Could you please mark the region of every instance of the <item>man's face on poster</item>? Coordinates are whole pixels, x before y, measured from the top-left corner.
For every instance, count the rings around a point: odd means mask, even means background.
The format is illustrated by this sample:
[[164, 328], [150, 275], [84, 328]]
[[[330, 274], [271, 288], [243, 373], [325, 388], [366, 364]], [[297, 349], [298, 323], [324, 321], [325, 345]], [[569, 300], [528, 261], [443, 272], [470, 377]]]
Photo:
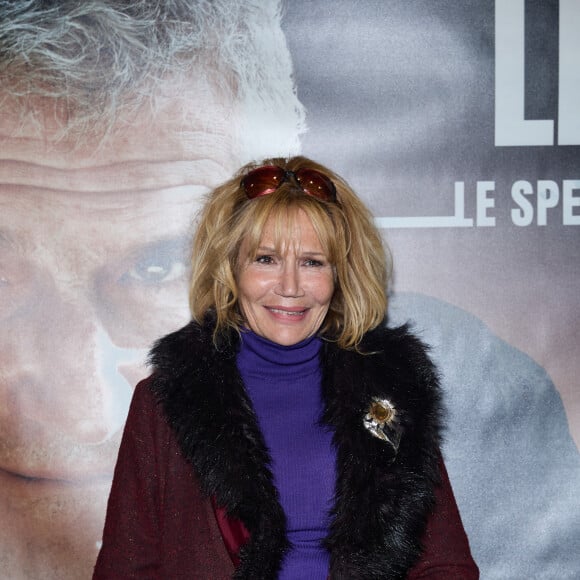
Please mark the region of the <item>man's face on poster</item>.
[[112, 473], [127, 409], [135, 382], [145, 376], [144, 355], [155, 339], [187, 321], [187, 255], [194, 214], [202, 195], [233, 172], [239, 164], [233, 152], [232, 105], [199, 75], [174, 95], [169, 85], [154, 114], [147, 108], [117, 121], [106, 137], [97, 139], [89, 132], [79, 139], [59, 136], [59, 107], [39, 99], [33, 102], [36, 118], [18, 122], [19, 101], [10, 100], [0, 114], [0, 567], [10, 577], [85, 577], [96, 557]]

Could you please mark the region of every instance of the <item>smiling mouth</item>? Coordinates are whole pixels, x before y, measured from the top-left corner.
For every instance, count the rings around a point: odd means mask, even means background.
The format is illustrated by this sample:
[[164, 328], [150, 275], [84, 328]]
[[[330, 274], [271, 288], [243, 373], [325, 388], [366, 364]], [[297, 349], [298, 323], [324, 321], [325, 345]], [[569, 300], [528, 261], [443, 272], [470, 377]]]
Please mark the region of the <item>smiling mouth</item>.
[[12, 478], [19, 480], [23, 482], [40, 482], [38, 483], [46, 482], [69, 483], [73, 481], [61, 478], [31, 475], [25, 474], [6, 469], [0, 468], [0, 473]]
[[0, 467], [0, 476], [7, 478], [7, 481], [21, 482], [25, 484], [36, 484], [40, 485], [45, 484], [49, 485], [51, 484], [73, 486], [83, 486], [89, 484], [109, 483], [113, 474], [101, 473], [80, 478], [61, 476], [58, 473], [33, 475], [14, 471]]
[[114, 461], [108, 461], [103, 458], [95, 458], [91, 461], [79, 462], [71, 464], [64, 463], [55, 459], [51, 461], [47, 461], [41, 465], [36, 464], [30, 465], [25, 462], [16, 463], [0, 459], [0, 476], [16, 482], [20, 482], [28, 484], [41, 484], [84, 485], [110, 481], [113, 477]]
[[283, 309], [270, 307], [267, 307], [267, 310], [274, 314], [283, 316], [294, 317], [300, 317], [306, 314], [308, 309], [292, 310]]

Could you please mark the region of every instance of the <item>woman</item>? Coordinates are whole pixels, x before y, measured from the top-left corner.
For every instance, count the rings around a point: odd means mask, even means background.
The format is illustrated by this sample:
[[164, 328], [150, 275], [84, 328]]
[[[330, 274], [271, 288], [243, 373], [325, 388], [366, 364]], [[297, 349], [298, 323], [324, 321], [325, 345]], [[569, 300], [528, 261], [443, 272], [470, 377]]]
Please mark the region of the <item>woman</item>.
[[190, 299], [193, 322], [159, 341], [152, 352], [153, 375], [136, 388], [119, 454], [95, 578], [270, 578], [299, 579], [478, 578], [439, 451], [439, 390], [435, 371], [421, 343], [404, 328], [385, 328], [387, 263], [379, 234], [367, 209], [343, 180], [329, 170], [302, 157], [243, 167], [237, 176], [214, 191], [206, 201], [194, 240]]

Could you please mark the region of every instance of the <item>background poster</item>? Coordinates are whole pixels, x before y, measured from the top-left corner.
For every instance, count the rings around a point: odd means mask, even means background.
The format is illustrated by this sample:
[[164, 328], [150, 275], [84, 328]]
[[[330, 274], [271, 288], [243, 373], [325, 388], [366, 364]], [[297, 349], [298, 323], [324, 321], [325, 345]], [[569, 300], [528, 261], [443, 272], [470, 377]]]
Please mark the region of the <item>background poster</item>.
[[[390, 324], [408, 321], [431, 347], [446, 390], [448, 421], [444, 454], [472, 548], [484, 579], [577, 579], [580, 568], [580, 395], [578, 391], [580, 331], [578, 306], [580, 230], [580, 0], [517, 0], [367, 0], [363, 2], [300, 0], [285, 3], [281, 23], [275, 1], [214, 2], [216, 20], [205, 21], [198, 0], [132, 2], [129, 15], [136, 24], [123, 28], [127, 14], [117, 21], [121, 36], [107, 35], [113, 23], [103, 0], [58, 3], [0, 2], [0, 578], [89, 578], [98, 547], [115, 456], [133, 387], [146, 373], [144, 357], [153, 340], [187, 321], [187, 247], [200, 197], [250, 159], [299, 150], [344, 175], [373, 211], [394, 256]], [[23, 56], [41, 38], [54, 54], [69, 56], [85, 73], [77, 96], [96, 116], [70, 134], [60, 130], [74, 122], [77, 103], [62, 89], [37, 92], [47, 79]], [[191, 42], [188, 66], [164, 69], [147, 38]], [[119, 87], [109, 82], [108, 71], [125, 71], [137, 68]], [[109, 127], [106, 111], [115, 106], [113, 95], [126, 105]], [[70, 13], [69, 25], [49, 26], [61, 14]], [[190, 28], [201, 30], [197, 49], [188, 38]], [[229, 67], [239, 72], [231, 89]]]
[[579, 1], [424, 1], [408, 2], [333, 2], [332, 7], [312, 2], [293, 3], [285, 19], [300, 98], [306, 107], [309, 131], [302, 139], [304, 153], [339, 169], [372, 208], [394, 256], [392, 322], [410, 319], [433, 348], [447, 391], [450, 422], [445, 453], [460, 508], [483, 578], [573, 578], [580, 572], [580, 508], [574, 489], [579, 483], [579, 457], [568, 432], [580, 444], [580, 398], [578, 388], [580, 332], [576, 299], [580, 274], [580, 162], [580, 45], [574, 28], [580, 18]]

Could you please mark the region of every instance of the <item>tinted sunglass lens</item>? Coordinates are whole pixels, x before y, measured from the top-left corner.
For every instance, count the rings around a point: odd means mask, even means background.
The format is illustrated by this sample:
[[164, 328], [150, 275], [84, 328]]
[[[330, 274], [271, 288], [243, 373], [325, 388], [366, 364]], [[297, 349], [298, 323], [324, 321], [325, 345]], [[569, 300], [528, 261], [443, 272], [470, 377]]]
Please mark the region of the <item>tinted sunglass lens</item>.
[[310, 195], [326, 201], [336, 201], [336, 190], [332, 181], [321, 173], [315, 170], [307, 169], [296, 171], [296, 176], [303, 190]]
[[277, 166], [263, 166], [249, 172], [242, 180], [242, 184], [249, 199], [253, 199], [257, 197], [270, 194], [277, 190], [280, 185], [284, 180], [285, 176], [285, 170]]

